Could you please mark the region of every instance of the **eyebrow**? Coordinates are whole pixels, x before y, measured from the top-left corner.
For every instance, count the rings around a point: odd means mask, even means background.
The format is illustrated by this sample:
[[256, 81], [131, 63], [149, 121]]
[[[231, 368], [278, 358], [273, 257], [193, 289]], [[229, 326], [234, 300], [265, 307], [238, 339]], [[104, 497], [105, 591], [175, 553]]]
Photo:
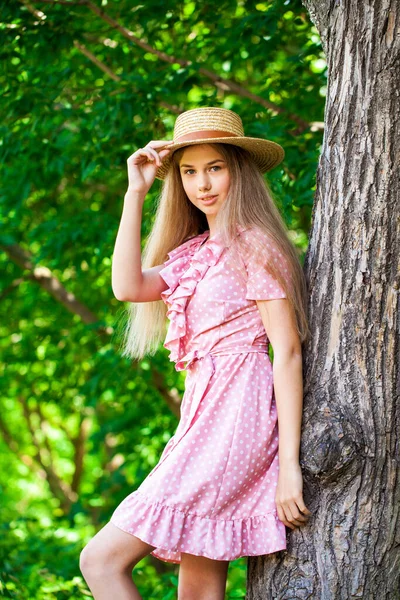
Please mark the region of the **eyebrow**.
[[[207, 163], [206, 162], [207, 167], [209, 165], [211, 165], [217, 162], [226, 162], [222, 159], [216, 159]], [[193, 167], [193, 165], [186, 164], [182, 164], [181, 163], [180, 168], [185, 167]]]

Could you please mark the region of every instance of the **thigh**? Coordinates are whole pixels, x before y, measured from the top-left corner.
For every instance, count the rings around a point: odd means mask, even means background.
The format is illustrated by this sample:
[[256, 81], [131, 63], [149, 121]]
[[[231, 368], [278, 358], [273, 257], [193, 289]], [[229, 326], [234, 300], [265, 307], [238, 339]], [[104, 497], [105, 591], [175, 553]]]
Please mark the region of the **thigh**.
[[179, 570], [178, 599], [187, 600], [191, 599], [202, 600], [224, 600], [229, 561], [225, 561], [215, 560], [182, 552]]
[[82, 551], [82, 562], [89, 566], [106, 564], [108, 568], [112, 566], [118, 570], [122, 570], [133, 567], [152, 551], [155, 547], [141, 540], [135, 536], [122, 530], [112, 523], [108, 522], [89, 542]]

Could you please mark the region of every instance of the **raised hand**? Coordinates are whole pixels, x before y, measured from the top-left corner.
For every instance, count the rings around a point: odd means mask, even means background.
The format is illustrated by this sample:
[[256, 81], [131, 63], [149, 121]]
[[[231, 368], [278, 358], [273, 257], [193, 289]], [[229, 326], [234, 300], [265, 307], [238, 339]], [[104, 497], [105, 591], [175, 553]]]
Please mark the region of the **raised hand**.
[[173, 141], [161, 140], [151, 140], [144, 148], [140, 148], [127, 158], [128, 178], [128, 190], [143, 194], [147, 193], [154, 181], [158, 167], [162, 165], [162, 160], [171, 152], [167, 146], [173, 144]]

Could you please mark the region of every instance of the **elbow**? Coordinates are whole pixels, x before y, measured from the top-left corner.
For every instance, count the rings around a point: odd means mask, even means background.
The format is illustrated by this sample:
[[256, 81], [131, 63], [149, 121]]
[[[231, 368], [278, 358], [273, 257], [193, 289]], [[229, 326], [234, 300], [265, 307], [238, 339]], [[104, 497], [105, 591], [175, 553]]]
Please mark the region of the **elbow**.
[[137, 300], [139, 287], [138, 286], [124, 280], [120, 281], [114, 280], [112, 277], [111, 281], [111, 285], [113, 293], [116, 299], [121, 302], [136, 302]]
[[115, 289], [113, 286], [113, 292], [114, 296], [118, 301], [123, 302], [136, 302], [137, 300], [134, 294], [131, 293], [126, 291], [127, 290], [123, 290]]
[[285, 364], [291, 361], [296, 360], [302, 361], [302, 349], [301, 344], [293, 344], [287, 345], [283, 348], [278, 347], [273, 349], [274, 362], [279, 363], [283, 363]]
[[121, 277], [113, 272], [111, 279], [111, 285], [113, 293], [116, 299], [122, 302], [139, 302], [138, 298], [140, 295], [140, 291], [142, 287], [142, 281], [137, 279], [128, 280], [125, 276]]
[[116, 291], [113, 288], [113, 293], [115, 298], [119, 301], [123, 302], [126, 301], [124, 296], [120, 293]]

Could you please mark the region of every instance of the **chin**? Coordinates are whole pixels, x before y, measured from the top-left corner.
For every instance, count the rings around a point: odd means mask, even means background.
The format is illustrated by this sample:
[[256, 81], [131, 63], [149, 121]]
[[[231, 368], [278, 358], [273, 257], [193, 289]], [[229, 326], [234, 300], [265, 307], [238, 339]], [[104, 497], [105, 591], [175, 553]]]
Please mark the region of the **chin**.
[[208, 207], [203, 207], [199, 208], [202, 212], [207, 214], [211, 213], [217, 213], [219, 209], [219, 207], [217, 206], [212, 206]]

